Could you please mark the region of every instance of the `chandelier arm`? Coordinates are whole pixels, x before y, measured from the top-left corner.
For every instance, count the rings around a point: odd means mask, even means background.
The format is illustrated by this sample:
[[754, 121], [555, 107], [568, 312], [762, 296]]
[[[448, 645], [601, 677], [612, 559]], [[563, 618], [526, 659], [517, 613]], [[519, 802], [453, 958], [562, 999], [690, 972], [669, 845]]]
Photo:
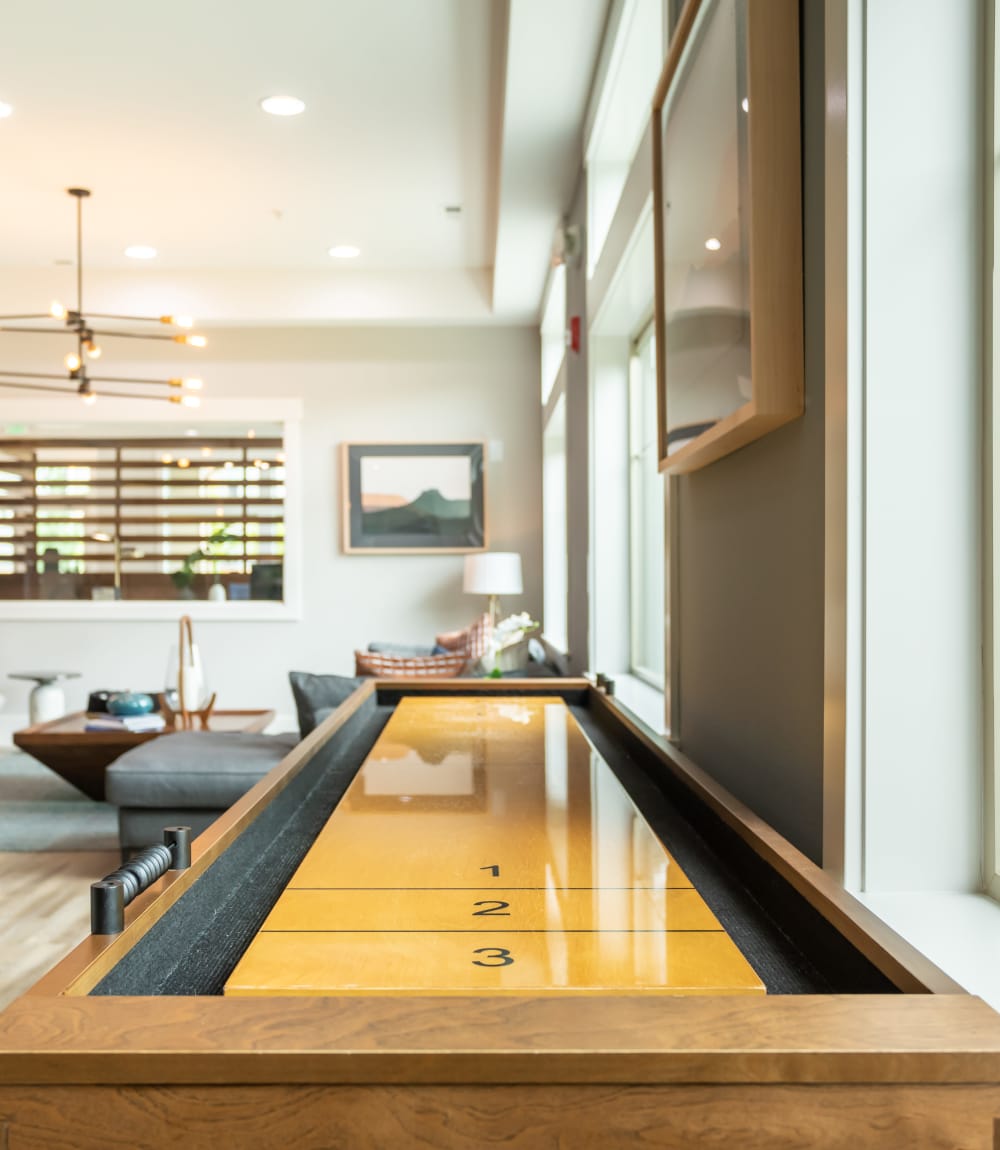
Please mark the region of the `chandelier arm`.
[[[68, 389], [40, 383], [30, 383], [9, 381], [0, 379], [0, 389], [14, 389], [51, 392], [70, 396], [79, 397], [82, 393], [77, 389]], [[171, 397], [102, 390], [89, 393], [98, 397], [108, 397], [171, 402]]]
[[39, 383], [35, 383], [17, 382], [0, 379], [0, 388], [18, 389], [36, 391], [43, 391], [54, 392], [71, 396], [78, 396], [79, 392], [75, 389], [62, 388]]
[[177, 342], [177, 340], [173, 335], [153, 334], [149, 334], [133, 332], [114, 331], [101, 329], [91, 329], [93, 334], [105, 337], [116, 338], [125, 338]]
[[9, 332], [54, 335], [70, 335], [75, 334], [73, 329], [52, 329], [28, 327], [16, 326], [6, 326], [0, 326], [0, 332]]
[[72, 379], [65, 373], [43, 373], [27, 371], [0, 369], [0, 376], [15, 376], [20, 378], [58, 380], [72, 382]]
[[89, 375], [88, 377], [91, 382], [133, 384], [143, 384], [169, 386], [176, 386], [168, 379], [160, 379], [129, 377], [104, 377]]
[[107, 313], [89, 313], [88, 319], [106, 319], [122, 321], [141, 322], [145, 322], [163, 324], [163, 318], [156, 316], [123, 315]]
[[[39, 313], [35, 314], [0, 315], [0, 322], [29, 320], [44, 319], [52, 321], [55, 317], [50, 313]], [[26, 330], [37, 330], [35, 329], [23, 329]]]
[[100, 397], [124, 398], [144, 400], [148, 401], [173, 402], [173, 397], [167, 396], [125, 392], [111, 391], [102, 389], [92, 393]]

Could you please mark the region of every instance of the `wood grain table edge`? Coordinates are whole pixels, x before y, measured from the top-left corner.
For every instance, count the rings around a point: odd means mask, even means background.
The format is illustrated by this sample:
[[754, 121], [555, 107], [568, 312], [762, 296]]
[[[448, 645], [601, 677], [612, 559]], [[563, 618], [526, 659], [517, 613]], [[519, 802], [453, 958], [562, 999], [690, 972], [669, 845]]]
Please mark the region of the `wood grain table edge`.
[[0, 1018], [0, 1081], [12, 1084], [266, 1083], [680, 1083], [872, 1083], [1000, 1084], [1000, 1015], [973, 997], [804, 996], [762, 999], [568, 999], [402, 998], [356, 999], [93, 998], [19, 999]]

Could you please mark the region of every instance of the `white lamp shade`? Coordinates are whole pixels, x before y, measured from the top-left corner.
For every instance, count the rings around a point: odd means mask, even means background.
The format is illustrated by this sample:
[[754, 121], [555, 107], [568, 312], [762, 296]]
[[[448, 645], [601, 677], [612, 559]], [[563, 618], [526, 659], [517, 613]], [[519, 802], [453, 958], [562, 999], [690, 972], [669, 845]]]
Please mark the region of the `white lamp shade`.
[[465, 559], [463, 589], [466, 593], [485, 595], [503, 595], [522, 594], [523, 586], [520, 555], [517, 553], [486, 552], [466, 555]]

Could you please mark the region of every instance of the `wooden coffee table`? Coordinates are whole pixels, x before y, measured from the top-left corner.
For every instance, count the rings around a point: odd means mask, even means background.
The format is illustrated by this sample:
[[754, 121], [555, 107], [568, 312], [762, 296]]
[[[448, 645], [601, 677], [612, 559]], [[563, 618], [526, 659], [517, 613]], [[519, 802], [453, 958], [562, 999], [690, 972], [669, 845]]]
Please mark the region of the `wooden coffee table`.
[[[161, 731], [139, 733], [127, 731], [88, 731], [84, 728], [89, 718], [106, 716], [90, 716], [82, 711], [51, 721], [34, 725], [16, 732], [13, 737], [14, 744], [35, 758], [91, 798], [102, 802], [105, 796], [105, 773], [107, 766], [126, 751], [147, 741], [172, 734], [182, 728], [169, 725]], [[272, 709], [213, 711], [207, 729], [214, 732], [262, 732], [276, 715]]]

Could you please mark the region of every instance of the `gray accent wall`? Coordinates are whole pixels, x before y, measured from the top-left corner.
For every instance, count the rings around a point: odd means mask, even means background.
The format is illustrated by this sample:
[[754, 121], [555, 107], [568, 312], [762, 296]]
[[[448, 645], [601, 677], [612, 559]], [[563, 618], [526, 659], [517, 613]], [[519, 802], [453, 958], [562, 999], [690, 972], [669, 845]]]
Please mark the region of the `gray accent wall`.
[[824, 201], [823, 197], [824, 101], [823, 4], [802, 3], [802, 39], [805, 301], [805, 416], [676, 483], [677, 551], [675, 558], [680, 614], [674, 633], [679, 649], [680, 740], [685, 753], [816, 862], [821, 862], [823, 778], [824, 489]]

